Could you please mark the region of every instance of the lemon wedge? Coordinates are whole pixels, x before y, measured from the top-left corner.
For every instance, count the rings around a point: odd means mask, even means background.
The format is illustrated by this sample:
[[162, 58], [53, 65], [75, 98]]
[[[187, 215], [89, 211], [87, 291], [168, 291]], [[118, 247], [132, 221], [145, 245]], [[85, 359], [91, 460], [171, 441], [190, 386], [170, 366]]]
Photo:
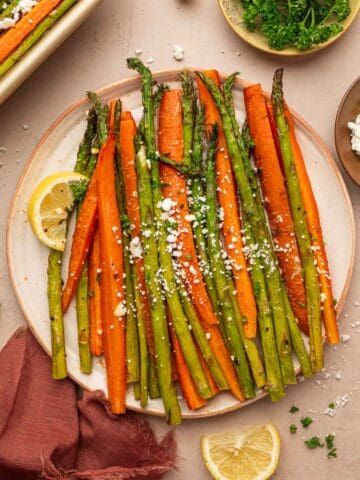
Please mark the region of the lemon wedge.
[[72, 172], [60, 172], [46, 177], [35, 189], [30, 199], [28, 207], [28, 215], [31, 225], [36, 236], [43, 244], [53, 249], [60, 251], [64, 251], [66, 241], [67, 223], [67, 218], [74, 205], [74, 196], [72, 187], [88, 181], [87, 177], [81, 174]]
[[273, 474], [277, 466], [280, 452], [280, 437], [275, 425], [270, 422], [264, 425], [252, 428], [248, 428], [234, 433], [227, 433], [209, 436], [203, 436], [202, 441], [202, 453], [205, 464], [212, 477], [217, 480], [266, 480]]

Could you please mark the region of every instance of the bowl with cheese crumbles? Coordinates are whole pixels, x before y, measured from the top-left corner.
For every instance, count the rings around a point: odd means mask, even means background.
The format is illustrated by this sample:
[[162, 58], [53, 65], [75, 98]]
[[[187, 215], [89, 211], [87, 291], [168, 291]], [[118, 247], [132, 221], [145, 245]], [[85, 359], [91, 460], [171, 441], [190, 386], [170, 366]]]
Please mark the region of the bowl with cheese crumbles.
[[338, 155], [344, 168], [353, 181], [360, 186], [360, 75], [351, 85], [345, 94], [339, 106], [335, 123], [335, 142]]

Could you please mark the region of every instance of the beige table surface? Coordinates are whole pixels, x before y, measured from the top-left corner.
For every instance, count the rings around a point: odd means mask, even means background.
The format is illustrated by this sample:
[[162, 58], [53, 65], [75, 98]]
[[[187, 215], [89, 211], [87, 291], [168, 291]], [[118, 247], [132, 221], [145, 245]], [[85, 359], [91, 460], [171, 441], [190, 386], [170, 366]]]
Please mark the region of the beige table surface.
[[[360, 74], [360, 18], [348, 33], [333, 46], [315, 55], [302, 58], [286, 59], [260, 53], [238, 39], [225, 22], [214, 0], [104, 0], [83, 26], [0, 107], [0, 147], [5, 147], [8, 151], [0, 153], [0, 222], [1, 226], [0, 283], [1, 318], [0, 323], [0, 347], [23, 321], [10, 285], [6, 267], [5, 248], [5, 235], [8, 206], [18, 178], [30, 153], [47, 127], [64, 109], [90, 89], [94, 89], [129, 75], [125, 65], [125, 58], [133, 55], [136, 48], [143, 49], [143, 59], [154, 57], [153, 70], [186, 66], [215, 67], [226, 72], [240, 70], [246, 79], [256, 82], [261, 81], [266, 89], [270, 89], [272, 72], [278, 65], [286, 66], [286, 90], [288, 101], [320, 134], [335, 154], [333, 131], [337, 107], [343, 94], [352, 81]], [[341, 318], [342, 332], [351, 334], [350, 340], [337, 348], [326, 348], [326, 360], [328, 379], [323, 379], [324, 373], [312, 380], [290, 388], [285, 400], [275, 406], [265, 399], [239, 411], [212, 419], [188, 421], [176, 429], [179, 456], [178, 471], [167, 475], [166, 479], [189, 479], [200, 480], [210, 478], [203, 466], [200, 453], [200, 435], [235, 429], [242, 425], [274, 421], [278, 427], [282, 438], [282, 451], [279, 467], [274, 480], [328, 480], [337, 479], [360, 480], [360, 327], [350, 327], [360, 319], [360, 265], [357, 261], [348, 298]], [[303, 445], [303, 439], [315, 435], [323, 436], [331, 432], [336, 433], [337, 460], [327, 460], [325, 450], [310, 451]], [[296, 435], [289, 435], [289, 425], [300, 418], [300, 414], [313, 416], [314, 422], [307, 431], [300, 427]], [[360, 221], [360, 190], [345, 175], [358, 223], [358, 234]], [[348, 399], [346, 406], [338, 409], [334, 418], [322, 414], [330, 401], [339, 398]], [[185, 48], [185, 60], [179, 63], [172, 58], [172, 46], [176, 42]], [[151, 419], [151, 423], [159, 434], [169, 430], [162, 419]], [[287, 412], [294, 402], [302, 411], [293, 417]], [[339, 380], [334, 377], [338, 371], [342, 372]]]

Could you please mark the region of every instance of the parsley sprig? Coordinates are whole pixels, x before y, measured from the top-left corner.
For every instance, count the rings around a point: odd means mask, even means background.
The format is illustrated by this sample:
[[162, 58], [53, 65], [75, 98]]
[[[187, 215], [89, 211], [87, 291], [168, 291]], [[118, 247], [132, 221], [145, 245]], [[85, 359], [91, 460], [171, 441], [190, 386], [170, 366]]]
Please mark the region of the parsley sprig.
[[349, 0], [290, 0], [286, 1], [278, 0], [242, 0], [243, 10], [243, 21], [249, 31], [254, 31], [259, 27], [267, 39], [270, 48], [276, 50], [282, 50], [289, 47], [294, 47], [298, 50], [302, 51], [325, 42], [343, 30], [341, 22], [347, 18], [351, 11]]

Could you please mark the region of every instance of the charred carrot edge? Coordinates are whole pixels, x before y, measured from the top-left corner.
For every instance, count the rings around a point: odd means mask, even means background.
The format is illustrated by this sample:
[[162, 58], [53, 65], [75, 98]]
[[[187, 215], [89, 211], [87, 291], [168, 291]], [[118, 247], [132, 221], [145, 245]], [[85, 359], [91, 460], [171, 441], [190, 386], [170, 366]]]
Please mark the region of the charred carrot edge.
[[274, 242], [274, 246], [282, 273], [283, 279], [288, 293], [291, 306], [302, 330], [307, 334], [309, 334], [306, 304], [306, 295], [295, 231], [283, 175], [282, 174], [265, 102], [263, 92], [260, 84], [254, 84], [244, 89], [244, 98], [250, 132], [254, 145], [254, 153], [256, 165], [260, 172], [260, 182]]
[[[161, 162], [160, 167], [161, 182], [165, 185], [162, 190], [164, 198], [169, 198], [176, 203], [174, 216], [176, 220], [178, 234], [177, 245], [182, 244], [181, 254], [178, 258], [179, 264], [185, 275], [185, 284], [194, 306], [199, 316], [208, 324], [217, 324], [218, 322], [205, 286], [196, 253], [189, 212], [186, 189], [186, 181], [183, 175], [173, 167]], [[183, 134], [181, 90], [168, 90], [163, 94], [159, 111], [159, 146], [160, 154], [167, 155], [170, 159], [179, 163], [183, 161]]]
[[101, 293], [100, 252], [99, 233], [97, 229], [94, 235], [93, 244], [90, 252], [89, 263], [89, 297], [88, 301], [89, 305], [90, 325], [90, 348], [92, 355], [99, 356], [103, 353], [103, 336], [102, 329], [101, 306]]
[[[122, 112], [120, 119], [120, 129], [121, 133], [119, 142], [120, 156], [124, 181], [125, 199], [127, 215], [132, 226], [130, 233], [133, 242], [136, 238], [141, 239], [140, 208], [137, 193], [137, 177], [135, 161], [136, 154], [134, 142], [137, 131], [135, 122], [130, 112]], [[150, 306], [146, 288], [143, 257], [135, 257], [134, 264], [138, 287], [140, 294], [147, 341], [150, 354], [155, 363], [155, 354], [154, 341], [151, 320]]]
[[174, 329], [170, 320], [169, 325], [169, 330], [172, 343], [175, 363], [176, 364], [177, 378], [179, 382], [183, 396], [189, 409], [194, 410], [198, 409], [206, 405], [206, 399], [201, 398], [197, 391], [196, 387], [191, 377], [190, 373], [188, 369], [178, 340], [174, 331]]
[[36, 27], [37, 25], [53, 11], [62, 0], [40, 0], [38, 4], [36, 5], [16, 23], [14, 27], [6, 31], [0, 38], [0, 64], [4, 61], [21, 43]]
[[[257, 329], [257, 313], [256, 304], [251, 281], [247, 268], [247, 264], [243, 250], [243, 246], [241, 230], [242, 229], [235, 182], [225, 137], [221, 125], [221, 117], [212, 97], [199, 78], [197, 78], [197, 82], [200, 101], [205, 107], [205, 119], [207, 132], [210, 132], [213, 124], [217, 123], [220, 127], [218, 138], [218, 149], [216, 153], [216, 165], [219, 203], [224, 213], [223, 231], [227, 253], [233, 264], [233, 274], [235, 282], [239, 306], [242, 316], [247, 320], [244, 324], [245, 335], [249, 338], [255, 338]], [[215, 81], [218, 86], [220, 85], [220, 80], [218, 72], [213, 70], [203, 72], [208, 76]]]
[[322, 314], [328, 342], [331, 344], [339, 343], [340, 339], [335, 309], [335, 305], [327, 256], [325, 247], [318, 208], [309, 177], [306, 168], [304, 159], [296, 137], [294, 122], [288, 108], [286, 106], [285, 114], [289, 127], [290, 138], [296, 169], [300, 184], [303, 202], [306, 213], [306, 218], [307, 224], [310, 234], [319, 277], [320, 289], [324, 297]]
[[116, 195], [114, 159], [116, 141], [115, 134], [111, 131], [99, 154], [97, 188], [99, 203], [99, 229], [101, 264], [102, 274], [101, 278], [102, 292], [106, 301], [102, 301], [102, 312], [104, 336], [104, 349], [107, 377], [108, 393], [113, 413], [125, 413], [125, 400], [127, 380], [125, 342], [125, 316], [126, 310], [124, 300], [122, 233]]
[[91, 245], [96, 225], [98, 204], [96, 178], [96, 170], [91, 178], [89, 185], [82, 204], [79, 213], [72, 242], [68, 271], [68, 277], [62, 295], [62, 309], [65, 314], [73, 297], [76, 291], [82, 270]]

